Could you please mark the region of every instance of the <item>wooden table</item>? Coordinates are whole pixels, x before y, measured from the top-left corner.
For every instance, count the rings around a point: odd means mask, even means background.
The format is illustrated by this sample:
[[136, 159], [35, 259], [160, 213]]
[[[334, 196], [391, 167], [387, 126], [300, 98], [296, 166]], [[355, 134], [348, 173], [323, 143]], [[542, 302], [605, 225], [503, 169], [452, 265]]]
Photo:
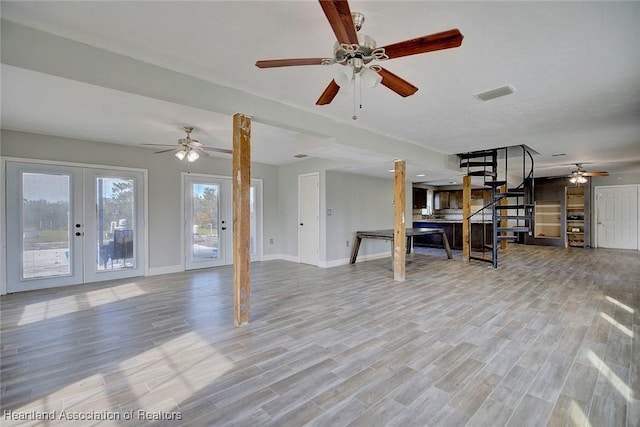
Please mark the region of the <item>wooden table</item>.
[[[389, 240], [393, 241], [394, 237], [394, 229], [388, 229], [386, 230], [362, 231], [356, 231], [356, 240], [353, 246], [350, 262], [352, 264], [356, 262], [359, 249], [362, 239], [376, 239]], [[410, 253], [414, 236], [418, 235], [435, 234], [440, 234], [442, 237], [444, 248], [449, 259], [453, 259], [448, 240], [444, 229], [438, 228], [407, 228], [406, 231], [407, 253]]]

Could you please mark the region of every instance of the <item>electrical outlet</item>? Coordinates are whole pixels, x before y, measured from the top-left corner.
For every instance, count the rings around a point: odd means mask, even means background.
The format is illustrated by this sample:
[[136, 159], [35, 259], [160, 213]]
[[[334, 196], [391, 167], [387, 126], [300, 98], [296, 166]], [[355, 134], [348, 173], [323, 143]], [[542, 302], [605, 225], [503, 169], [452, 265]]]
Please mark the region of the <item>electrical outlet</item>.
[[349, 247], [349, 242], [347, 239], [346, 243], [346, 247]]
[[270, 240], [270, 244], [273, 245], [274, 244], [274, 240], [272, 237]]

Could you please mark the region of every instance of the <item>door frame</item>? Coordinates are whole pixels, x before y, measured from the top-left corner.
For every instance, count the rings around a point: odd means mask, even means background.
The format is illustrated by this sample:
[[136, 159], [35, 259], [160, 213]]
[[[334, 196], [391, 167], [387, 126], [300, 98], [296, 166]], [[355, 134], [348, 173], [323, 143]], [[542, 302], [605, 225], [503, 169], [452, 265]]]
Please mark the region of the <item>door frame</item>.
[[[11, 202], [7, 203], [7, 224], [11, 219], [11, 229], [6, 230], [6, 246], [14, 249], [5, 253], [7, 265], [7, 289], [12, 286], [11, 292], [20, 292], [83, 284], [84, 280], [85, 256], [86, 243], [83, 236], [85, 228], [84, 178], [82, 167], [12, 162], [6, 166], [7, 175], [5, 182], [6, 196]], [[34, 174], [50, 176], [63, 176], [67, 178], [68, 199], [69, 203], [67, 215], [67, 233], [68, 245], [66, 253], [68, 272], [41, 276], [23, 277], [23, 268], [25, 260], [25, 255], [23, 243], [24, 223], [23, 199], [24, 195], [23, 174]], [[63, 256], [58, 252], [58, 258]]]
[[[6, 229], [5, 216], [5, 185], [0, 185], [0, 253], [3, 254], [0, 258], [0, 295], [5, 295], [7, 292], [6, 267], [6, 256], [7, 250], [5, 230]], [[0, 175], [2, 178], [2, 182], [6, 182], [5, 165], [5, 158], [0, 155]]]
[[[302, 219], [301, 218], [302, 196], [301, 187], [301, 181], [304, 177], [315, 176], [317, 183], [317, 204], [318, 208], [317, 223], [317, 228], [318, 232], [316, 237], [317, 243], [317, 257], [314, 264], [308, 264], [319, 266], [320, 264], [320, 212], [321, 208], [320, 201], [321, 203], [320, 190], [320, 172], [311, 172], [313, 173], [298, 174], [298, 224], [300, 224]], [[302, 253], [301, 249], [302, 241], [302, 231], [301, 226], [298, 225], [298, 263], [302, 263], [301, 257]]]
[[597, 194], [598, 190], [603, 189], [607, 189], [626, 188], [631, 187], [636, 188], [637, 192], [638, 214], [639, 215], [637, 227], [637, 243], [638, 251], [640, 251], [640, 184], [622, 184], [620, 185], [604, 185], [594, 186], [591, 200], [593, 201], [593, 218], [591, 222], [593, 231], [594, 241], [592, 247], [598, 247], [598, 226], [597, 228], [598, 210], [599, 206], [597, 198]]
[[[232, 207], [227, 200], [230, 196], [229, 179], [221, 178], [216, 178], [199, 174], [187, 173], [183, 173], [182, 178], [183, 185], [182, 194], [183, 194], [182, 203], [183, 208], [181, 214], [183, 226], [181, 232], [184, 238], [182, 240], [182, 247], [184, 247], [183, 258], [183, 266], [185, 271], [206, 268], [212, 268], [227, 265], [227, 255], [231, 252], [228, 247], [232, 242], [232, 232], [219, 233], [222, 227], [221, 220], [225, 220], [230, 224], [233, 219]], [[218, 186], [218, 222], [216, 226], [218, 230], [218, 257], [209, 259], [200, 260], [201, 265], [197, 265], [192, 258], [191, 248], [189, 244], [193, 243], [188, 232], [190, 220], [188, 213], [192, 214], [193, 206], [192, 201], [188, 194], [192, 192], [193, 184], [209, 184]], [[233, 228], [225, 223], [227, 232]], [[191, 183], [190, 189], [186, 187], [188, 183]], [[190, 208], [189, 212], [186, 208]]]
[[[187, 223], [185, 199], [186, 179], [189, 176], [198, 178], [227, 180], [233, 182], [231, 176], [207, 174], [190, 172], [181, 172], [181, 190], [180, 194], [181, 206], [180, 229], [180, 252], [183, 271], [186, 271], [186, 260], [187, 252], [186, 241], [187, 239], [185, 233]], [[256, 217], [256, 226], [257, 230], [256, 237], [256, 255], [251, 258], [251, 262], [263, 260], [264, 231], [263, 224], [264, 203], [263, 200], [263, 179], [257, 178], [250, 178], [250, 186], [256, 185], [256, 194], [258, 210]], [[233, 225], [232, 192], [229, 196], [231, 219], [229, 226], [232, 234]]]
[[[141, 229], [143, 232], [142, 241], [144, 245], [144, 261], [143, 265], [144, 269], [144, 276], [147, 276], [149, 271], [149, 252], [148, 187], [148, 169], [120, 166], [113, 166], [89, 163], [83, 163], [15, 157], [0, 157], [1, 169], [3, 180], [6, 176], [6, 164], [9, 162], [14, 162], [45, 165], [74, 167], [96, 169], [114, 170], [136, 172], [142, 173], [143, 177], [143, 219], [144, 223]], [[0, 258], [0, 295], [7, 295], [7, 277], [6, 258], [7, 238], [6, 205], [5, 201], [6, 197], [5, 187], [4, 182], [0, 187], [1, 204], [2, 208], [0, 225], [1, 227], [0, 233], [2, 249], [2, 255]]]
[[[139, 263], [139, 259], [143, 256], [145, 260], [141, 265], [137, 265], [131, 270], [125, 269], [109, 272], [95, 272], [95, 266], [96, 262], [95, 257], [95, 248], [89, 250], [85, 253], [84, 266], [84, 283], [92, 283], [102, 281], [101, 276], [109, 276], [107, 280], [113, 280], [121, 278], [138, 277], [138, 273], [132, 276], [131, 271], [137, 271], [145, 276], [147, 271], [144, 267], [146, 262], [146, 239], [139, 239], [136, 237], [137, 244], [134, 248], [136, 262]], [[146, 177], [138, 172], [111, 168], [107, 169], [103, 168], [83, 168], [83, 181], [87, 182], [88, 175], [92, 177], [91, 181], [92, 189], [84, 188], [85, 208], [87, 198], [91, 204], [95, 204], [95, 198], [86, 196], [96, 196], [95, 179], [99, 176], [120, 178], [123, 177], [133, 179], [137, 182], [138, 177], [143, 181], [136, 184], [135, 193], [142, 195], [144, 191], [143, 186]], [[140, 221], [145, 225], [147, 221], [144, 217], [145, 210], [143, 197], [135, 197], [134, 202], [135, 210], [136, 214], [133, 219], [134, 223], [134, 233], [137, 234], [139, 229], [144, 231], [144, 226], [140, 227]], [[94, 226], [97, 224], [90, 224], [86, 216], [83, 219], [83, 227], [85, 236], [88, 232], [91, 237], [95, 233], [95, 229], [88, 226]], [[91, 260], [87, 257], [91, 254]], [[111, 175], [110, 171], [115, 171]]]

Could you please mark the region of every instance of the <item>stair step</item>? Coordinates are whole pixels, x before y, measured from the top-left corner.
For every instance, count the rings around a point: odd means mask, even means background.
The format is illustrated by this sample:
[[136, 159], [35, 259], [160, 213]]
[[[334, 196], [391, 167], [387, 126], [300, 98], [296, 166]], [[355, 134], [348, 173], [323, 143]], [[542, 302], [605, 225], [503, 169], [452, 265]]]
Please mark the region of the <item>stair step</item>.
[[500, 199], [506, 197], [520, 197], [524, 196], [524, 191], [518, 192], [509, 191], [502, 193], [498, 193], [494, 195], [494, 199]]
[[524, 226], [516, 226], [512, 227], [497, 227], [496, 231], [499, 232], [517, 232], [515, 233], [524, 232], [529, 232], [531, 228]]
[[530, 215], [497, 215], [497, 219], [520, 220], [532, 220], [533, 217]]
[[497, 187], [506, 184], [506, 181], [485, 181], [485, 185], [491, 186], [493, 187]]
[[467, 174], [470, 176], [485, 176], [496, 177], [498, 173], [486, 170], [481, 170], [479, 171], [471, 171]]
[[494, 167], [498, 165], [494, 162], [486, 162], [470, 161], [462, 162], [461, 160], [460, 165], [461, 168], [468, 167]]
[[515, 205], [495, 205], [496, 207], [496, 209], [523, 209], [532, 208], [535, 206], [532, 204], [519, 204]]
[[461, 159], [465, 159], [489, 157], [492, 156], [497, 155], [497, 150], [479, 150], [481, 151], [477, 151], [471, 152], [458, 154], [458, 155]]
[[500, 241], [514, 242], [518, 240], [518, 236], [498, 236], [497, 240]]

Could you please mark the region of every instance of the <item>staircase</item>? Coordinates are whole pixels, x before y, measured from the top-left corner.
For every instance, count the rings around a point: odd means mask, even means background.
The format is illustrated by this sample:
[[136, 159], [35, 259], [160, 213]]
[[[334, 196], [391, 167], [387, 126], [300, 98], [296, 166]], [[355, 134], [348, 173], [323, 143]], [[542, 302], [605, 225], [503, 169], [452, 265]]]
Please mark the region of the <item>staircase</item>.
[[[463, 220], [469, 221], [469, 231], [473, 223], [482, 223], [483, 232], [482, 237], [482, 248], [471, 248], [470, 259], [490, 263], [497, 269], [498, 261], [499, 247], [503, 241], [510, 242], [518, 241], [519, 233], [531, 233], [533, 228], [533, 198], [534, 194], [533, 165], [534, 161], [532, 156], [525, 146], [521, 146], [477, 151], [459, 154], [460, 162], [460, 168], [466, 168], [468, 176], [478, 176], [483, 177], [485, 189], [489, 188], [491, 192], [491, 201]], [[521, 181], [518, 186], [511, 188], [507, 187], [508, 166], [510, 151], [517, 150], [522, 150], [522, 158]], [[488, 223], [492, 225], [491, 230], [492, 242], [485, 242], [486, 235], [484, 231]], [[499, 167], [498, 161], [501, 153], [504, 159], [503, 178], [499, 177]], [[489, 217], [490, 221], [485, 220]]]

